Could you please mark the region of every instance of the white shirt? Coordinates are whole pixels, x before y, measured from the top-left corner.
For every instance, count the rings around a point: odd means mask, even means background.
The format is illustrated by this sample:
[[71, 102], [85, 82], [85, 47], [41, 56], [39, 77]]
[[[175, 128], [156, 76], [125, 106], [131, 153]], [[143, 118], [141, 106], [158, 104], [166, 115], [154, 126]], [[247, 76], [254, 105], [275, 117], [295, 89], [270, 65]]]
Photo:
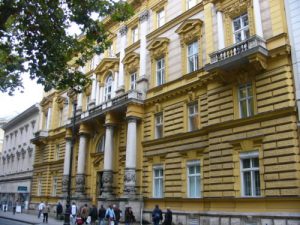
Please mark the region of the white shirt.
[[38, 207], [39, 210], [44, 210], [42, 209], [46, 206], [45, 205], [44, 203], [40, 203]]
[[76, 215], [77, 211], [77, 209], [76, 205], [72, 205], [71, 208], [71, 213], [72, 215]]

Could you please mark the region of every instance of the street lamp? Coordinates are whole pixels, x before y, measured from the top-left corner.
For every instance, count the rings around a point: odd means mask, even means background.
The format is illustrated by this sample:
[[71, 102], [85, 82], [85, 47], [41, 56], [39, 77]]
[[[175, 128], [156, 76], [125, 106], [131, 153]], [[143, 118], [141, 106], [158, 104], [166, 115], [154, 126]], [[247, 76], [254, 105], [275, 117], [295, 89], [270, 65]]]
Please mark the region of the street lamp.
[[76, 111], [77, 103], [75, 97], [73, 100], [73, 109], [72, 128], [72, 134], [71, 141], [69, 165], [69, 169], [67, 191], [66, 207], [64, 221], [64, 225], [70, 225], [71, 206], [71, 179], [72, 175], [71, 174], [72, 172], [73, 152], [75, 140], [75, 133], [76, 115]]

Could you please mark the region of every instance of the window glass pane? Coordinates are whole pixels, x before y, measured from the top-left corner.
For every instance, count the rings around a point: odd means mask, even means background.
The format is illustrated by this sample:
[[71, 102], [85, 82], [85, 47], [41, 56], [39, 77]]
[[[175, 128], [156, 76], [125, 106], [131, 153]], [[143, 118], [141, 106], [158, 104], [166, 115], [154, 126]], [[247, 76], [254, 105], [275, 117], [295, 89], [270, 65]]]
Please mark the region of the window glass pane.
[[240, 98], [241, 99], [245, 98], [247, 93], [246, 94], [246, 89], [243, 87], [242, 86], [239, 90], [239, 94]]
[[250, 168], [250, 159], [243, 159], [243, 168], [245, 169], [246, 168]]
[[245, 29], [247, 30], [244, 30], [244, 37], [245, 35], [244, 39], [248, 39], [250, 36], [249, 29]]
[[252, 160], [253, 166], [251, 167], [259, 167], [259, 159], [257, 158], [253, 158]]
[[234, 27], [234, 31], [236, 31], [240, 29], [241, 27], [240, 20], [239, 19], [235, 19], [233, 22]]
[[189, 189], [190, 197], [195, 197], [195, 192], [196, 192], [195, 188], [196, 182], [195, 181], [195, 177], [192, 177], [188, 180], [190, 181], [189, 184]]
[[245, 14], [242, 18], [243, 27], [244, 26], [248, 26], [248, 16], [246, 15]]
[[251, 175], [249, 171], [243, 173], [244, 185], [244, 192], [245, 196], [251, 196]]
[[241, 118], [243, 118], [247, 117], [247, 109], [246, 100], [242, 101], [240, 103], [240, 108]]
[[196, 166], [196, 173], [199, 174], [200, 174], [200, 165]]

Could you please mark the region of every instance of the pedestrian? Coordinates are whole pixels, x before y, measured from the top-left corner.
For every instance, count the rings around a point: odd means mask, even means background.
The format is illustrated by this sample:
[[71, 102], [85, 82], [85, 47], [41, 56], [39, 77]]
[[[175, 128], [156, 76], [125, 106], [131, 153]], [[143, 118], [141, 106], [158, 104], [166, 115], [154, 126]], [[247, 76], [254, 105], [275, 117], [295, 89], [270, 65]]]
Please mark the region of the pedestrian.
[[114, 211], [111, 204], [110, 206], [109, 204], [109, 208], [107, 208], [105, 215], [105, 217], [108, 221], [108, 225], [114, 225], [115, 216]]
[[96, 211], [98, 211], [96, 206], [94, 205], [92, 205], [92, 207], [90, 211], [89, 215], [91, 218], [91, 225], [96, 225], [96, 221], [98, 217], [98, 212]]
[[103, 225], [103, 223], [105, 216], [106, 210], [103, 206], [102, 204], [99, 209], [99, 214], [98, 212], [99, 220], [99, 225]]
[[42, 211], [43, 213], [43, 223], [48, 223], [48, 214], [50, 211], [50, 205], [49, 207], [48, 202], [46, 202], [44, 206]]
[[80, 213], [82, 218], [84, 222], [85, 224], [87, 219], [87, 218], [89, 214], [89, 210], [87, 204], [84, 204], [84, 205], [81, 209]]
[[115, 216], [115, 225], [118, 225], [121, 217], [122, 215], [122, 211], [117, 207], [119, 206], [113, 205], [113, 208]]
[[167, 211], [165, 215], [165, 219], [163, 223], [165, 225], [172, 225], [172, 212], [169, 207], [167, 207]]
[[74, 225], [76, 221], [77, 211], [77, 207], [75, 203], [76, 202], [72, 202], [71, 210], [71, 214], [70, 219], [71, 217], [71, 223]]
[[13, 205], [13, 214], [14, 216], [16, 212], [16, 208], [17, 202], [14, 202]]
[[38, 206], [38, 217], [39, 219], [42, 213], [42, 211], [45, 205], [43, 201], [42, 200]]
[[125, 212], [125, 225], [131, 225], [131, 223], [135, 222], [135, 218], [133, 214], [132, 209], [131, 207], [126, 207]]
[[160, 221], [163, 219], [162, 216], [162, 212], [159, 207], [160, 206], [156, 205], [152, 213], [152, 220], [154, 225], [159, 225]]
[[61, 203], [59, 201], [56, 207], [56, 219], [61, 219], [61, 216], [63, 211], [63, 207]]

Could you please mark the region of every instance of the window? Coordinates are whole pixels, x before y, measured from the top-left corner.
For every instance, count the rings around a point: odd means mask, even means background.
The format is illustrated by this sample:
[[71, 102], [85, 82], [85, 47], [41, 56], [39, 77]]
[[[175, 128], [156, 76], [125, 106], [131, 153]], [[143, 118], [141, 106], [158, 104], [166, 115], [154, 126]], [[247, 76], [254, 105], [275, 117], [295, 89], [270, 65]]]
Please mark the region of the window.
[[163, 167], [161, 166], [157, 166], [153, 168], [153, 197], [158, 198], [162, 198], [163, 196]]
[[44, 115], [44, 129], [46, 129], [47, 131], [48, 127], [48, 110]]
[[107, 51], [108, 57], [114, 57], [114, 55], [113, 46], [111, 45], [109, 45]]
[[188, 45], [188, 71], [189, 73], [197, 70], [198, 68], [198, 41], [196, 41]]
[[240, 155], [241, 161], [241, 175], [242, 195], [252, 197], [256, 196], [260, 196], [260, 182], [259, 163], [258, 152], [248, 152]]
[[60, 150], [60, 146], [58, 143], [55, 147], [55, 159], [58, 160], [59, 160]]
[[196, 5], [196, 0], [187, 0], [187, 9], [191, 9], [192, 7]]
[[161, 10], [157, 12], [157, 26], [160, 27], [164, 25], [165, 23], [165, 13], [164, 9], [161, 9]]
[[130, 90], [135, 90], [136, 88], [136, 73], [132, 73], [130, 76]]
[[139, 38], [138, 27], [134, 27], [133, 29], [132, 27], [132, 43], [136, 43], [134, 42], [138, 41]]
[[53, 177], [52, 184], [52, 196], [56, 196], [57, 190], [57, 177]]
[[249, 15], [245, 14], [243, 15], [238, 17], [234, 19], [233, 18], [233, 23], [234, 39], [235, 43], [236, 43], [240, 42], [250, 37], [249, 31], [248, 16]]
[[63, 125], [63, 108], [60, 108], [59, 111], [59, 125], [58, 123], [59, 127]]
[[164, 58], [162, 58], [156, 61], [156, 82], [157, 86], [164, 84], [165, 68], [165, 62]]
[[253, 95], [252, 84], [248, 83], [249, 84], [242, 85], [239, 87], [238, 96], [239, 105], [240, 117], [243, 118], [251, 116], [253, 116], [254, 112], [253, 99]]
[[103, 135], [100, 139], [98, 143], [97, 150], [98, 153], [102, 152], [102, 154], [105, 150], [105, 135]]
[[109, 75], [106, 80], [105, 85], [105, 96], [104, 94], [105, 101], [109, 100], [113, 97], [112, 96], [113, 80], [112, 75]]
[[199, 198], [201, 195], [201, 183], [200, 166], [200, 162], [198, 161], [192, 161], [187, 163], [187, 170], [188, 184], [187, 182], [188, 188], [188, 197], [191, 198]]
[[199, 127], [198, 109], [198, 104], [196, 103], [194, 103], [188, 106], [188, 130], [191, 131], [197, 130]]
[[42, 195], [42, 182], [41, 178], [38, 178], [37, 185], [37, 195], [40, 196]]
[[160, 114], [156, 115], [155, 118], [155, 138], [157, 139], [162, 137], [163, 135], [163, 116], [161, 112]]

